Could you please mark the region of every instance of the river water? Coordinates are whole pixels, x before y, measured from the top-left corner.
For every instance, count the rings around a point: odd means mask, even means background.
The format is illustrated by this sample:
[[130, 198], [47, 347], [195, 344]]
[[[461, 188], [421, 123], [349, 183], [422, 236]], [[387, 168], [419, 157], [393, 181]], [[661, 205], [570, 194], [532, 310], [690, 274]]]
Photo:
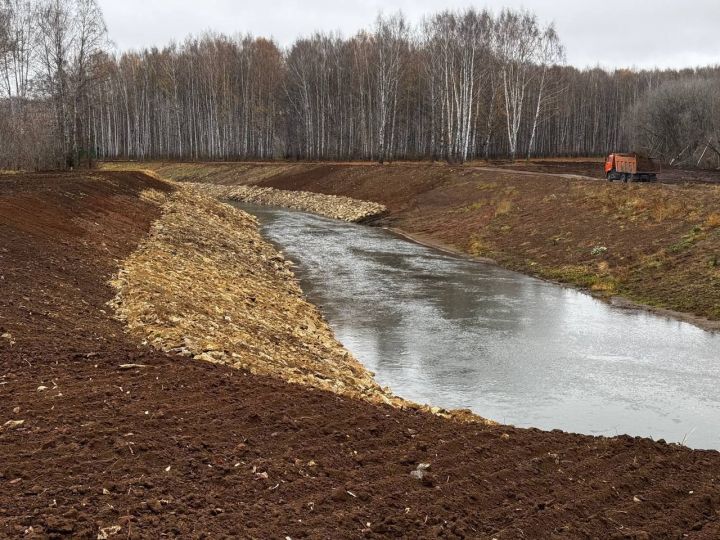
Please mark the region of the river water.
[[447, 254], [400, 239], [386, 231], [332, 220], [299, 212], [240, 204], [236, 205], [260, 218], [264, 235], [298, 265], [296, 272], [309, 299], [320, 307], [339, 340], [375, 374], [378, 381], [406, 399], [447, 408], [468, 408], [480, 415], [507, 424], [609, 436], [627, 434], [684, 443], [690, 447], [720, 449], [720, 334], [707, 332], [689, 324], [643, 312], [617, 309], [582, 293], [476, 261]]

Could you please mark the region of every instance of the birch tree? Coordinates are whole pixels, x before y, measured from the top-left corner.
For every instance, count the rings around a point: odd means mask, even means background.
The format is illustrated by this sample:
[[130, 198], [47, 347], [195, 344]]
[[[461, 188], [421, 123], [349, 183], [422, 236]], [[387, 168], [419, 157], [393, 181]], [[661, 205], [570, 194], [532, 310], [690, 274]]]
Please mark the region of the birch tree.
[[13, 107], [18, 105], [28, 97], [30, 77], [33, 40], [36, 28], [31, 6], [26, 0], [5, 0], [0, 5], [0, 69], [3, 75], [0, 86]]
[[535, 146], [538, 124], [544, 109], [554, 98], [559, 96], [559, 92], [548, 92], [548, 73], [550, 69], [564, 60], [564, 51], [554, 27], [551, 25], [542, 32], [537, 44], [536, 61], [536, 67], [540, 72], [535, 101], [535, 108], [528, 146], [527, 159], [529, 160], [532, 154], [535, 150]]
[[381, 162], [393, 158], [396, 132], [399, 94], [399, 88], [405, 55], [407, 49], [408, 27], [402, 15], [399, 14], [388, 18], [379, 17], [377, 21], [374, 36], [373, 75], [371, 83], [374, 91], [376, 108], [374, 132], [375, 147], [372, 156]]
[[498, 15], [472, 9], [440, 12], [412, 28], [402, 16], [379, 17], [371, 28], [348, 37], [320, 31], [283, 49], [271, 40], [249, 36], [229, 37], [211, 32], [160, 48], [109, 53], [102, 15], [95, 0], [0, 0], [0, 167], [71, 167], [90, 162], [96, 151], [100, 158], [227, 160], [288, 158], [334, 160], [444, 159], [448, 161], [564, 155], [586, 156], [638, 149], [683, 166], [720, 166], [719, 110], [720, 67], [678, 71], [577, 69], [563, 64], [563, 49], [552, 25], [543, 26], [532, 13], [507, 10]]
[[[81, 143], [87, 144], [88, 140], [82, 124], [82, 107], [87, 105], [86, 101], [89, 84], [94, 80], [94, 62], [104, 45], [106, 30], [101, 11], [95, 0], [47, 0], [39, 5], [36, 12], [36, 18], [38, 27], [37, 40], [43, 87], [52, 98], [55, 108], [57, 125], [60, 133], [63, 154], [69, 167], [77, 165], [80, 157]], [[86, 146], [81, 151], [90, 152]]]
[[540, 45], [542, 36], [535, 16], [528, 12], [516, 12], [504, 10], [501, 14], [495, 26], [495, 44], [501, 67], [501, 75], [503, 86], [506, 123], [509, 152], [509, 156], [513, 161], [517, 155], [519, 138], [528, 89], [533, 80], [535, 71], [534, 64]]
[[442, 133], [440, 137], [442, 141], [440, 153], [450, 160], [465, 161], [469, 155], [477, 126], [481, 85], [481, 81], [488, 72], [490, 56], [490, 39], [492, 27], [492, 19], [488, 12], [477, 12], [473, 10], [468, 10], [460, 14], [446, 11], [425, 22], [425, 30], [427, 37], [427, 46], [431, 53], [429, 66], [430, 76], [433, 81], [433, 93], [437, 93], [440, 117], [438, 124]]

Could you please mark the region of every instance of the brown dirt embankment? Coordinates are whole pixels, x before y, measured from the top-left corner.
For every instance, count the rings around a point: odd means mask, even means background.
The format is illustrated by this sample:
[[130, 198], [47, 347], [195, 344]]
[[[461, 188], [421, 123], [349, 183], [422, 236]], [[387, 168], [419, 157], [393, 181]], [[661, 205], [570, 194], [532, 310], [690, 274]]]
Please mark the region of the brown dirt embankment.
[[250, 183], [256, 185], [340, 195], [381, 203], [389, 210], [379, 224], [401, 230], [426, 242], [495, 261], [508, 268], [582, 288], [604, 298], [621, 297], [640, 304], [686, 314], [694, 322], [713, 329], [720, 320], [720, 186], [701, 184], [622, 184], [552, 175], [486, 169], [482, 167], [421, 164], [399, 164], [390, 166], [334, 164], [154, 164], [150, 166], [165, 177], [181, 180], [193, 179], [224, 184]]
[[[106, 306], [116, 293], [108, 282], [149, 233], [161, 210], [143, 191], [167, 191], [173, 188], [140, 174], [0, 175], [0, 537], [11, 538], [224, 538], [592, 538], [716, 538], [720, 530], [720, 455], [626, 437], [609, 439], [478, 424], [460, 424], [420, 412], [379, 405], [139, 345]], [[410, 476], [422, 462], [432, 465], [422, 482]]]

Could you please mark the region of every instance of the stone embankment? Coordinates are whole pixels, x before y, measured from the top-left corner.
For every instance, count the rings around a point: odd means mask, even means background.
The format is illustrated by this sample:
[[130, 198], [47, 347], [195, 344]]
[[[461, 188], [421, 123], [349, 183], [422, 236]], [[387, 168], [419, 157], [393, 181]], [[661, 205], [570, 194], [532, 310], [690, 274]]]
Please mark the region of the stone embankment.
[[234, 186], [199, 183], [187, 183], [202, 193], [221, 199], [294, 209], [317, 214], [334, 219], [350, 222], [361, 222], [371, 218], [378, 217], [386, 212], [386, 207], [377, 203], [364, 201], [342, 196], [329, 195], [300, 191], [288, 191], [265, 187], [249, 186]]
[[161, 216], [153, 225], [149, 236], [123, 264], [111, 283], [117, 292], [110, 304], [135, 338], [165, 352], [244, 369], [256, 375], [266, 375], [374, 403], [425, 411], [435, 415], [464, 422], [490, 422], [466, 410], [448, 411], [440, 408], [417, 404], [395, 396], [376, 382], [373, 375], [340, 344], [317, 308], [306, 300], [288, 261], [260, 235], [258, 222], [254, 217], [197, 190], [194, 185], [180, 184], [172, 194], [148, 189], [139, 196], [162, 207]]
[[247, 369], [256, 374], [276, 376], [282, 379], [380, 403], [401, 402], [376, 383], [372, 375], [338, 343], [316, 307], [305, 300], [288, 262], [260, 236], [256, 218], [183, 185], [170, 196], [153, 190], [142, 195], [163, 205], [161, 218], [154, 223], [149, 238], [129, 257], [112, 283], [118, 292], [111, 304], [134, 336], [164, 351]]

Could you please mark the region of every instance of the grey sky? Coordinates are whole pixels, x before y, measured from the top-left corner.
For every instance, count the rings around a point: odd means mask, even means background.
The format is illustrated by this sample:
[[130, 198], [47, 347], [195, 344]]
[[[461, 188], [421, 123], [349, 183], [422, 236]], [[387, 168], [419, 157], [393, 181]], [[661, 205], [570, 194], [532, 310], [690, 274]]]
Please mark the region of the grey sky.
[[99, 0], [105, 14], [111, 37], [120, 50], [165, 44], [172, 40], [181, 41], [189, 34], [198, 34], [210, 29], [228, 34], [247, 33], [274, 38], [282, 45], [289, 45], [297, 36], [308, 35], [315, 30], [336, 31], [349, 35], [372, 24], [378, 12], [391, 13], [401, 9], [413, 23], [424, 16], [447, 8], [486, 7], [498, 12], [504, 6], [534, 10], [543, 21], [554, 21], [567, 50], [568, 63], [578, 66], [629, 67], [685, 67], [720, 63], [720, 0], [595, 0], [591, 2], [578, 0], [488, 0], [484, 2], [463, 0], [347, 0]]

